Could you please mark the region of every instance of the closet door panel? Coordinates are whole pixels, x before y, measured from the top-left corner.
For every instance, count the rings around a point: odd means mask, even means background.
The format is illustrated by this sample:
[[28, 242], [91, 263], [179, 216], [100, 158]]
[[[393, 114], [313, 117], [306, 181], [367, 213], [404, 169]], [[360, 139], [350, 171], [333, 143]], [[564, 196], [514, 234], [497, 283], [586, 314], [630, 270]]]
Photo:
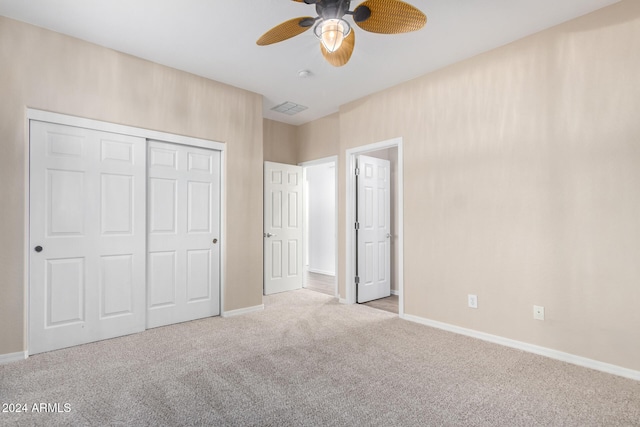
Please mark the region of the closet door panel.
[[148, 186], [149, 190], [148, 213], [148, 306], [147, 327], [151, 328], [220, 314], [220, 245], [219, 241], [220, 225], [220, 153], [217, 151], [156, 141], [148, 141]]
[[128, 334], [144, 330], [146, 312], [145, 308], [146, 186], [146, 172], [145, 139], [70, 126], [37, 121], [30, 121], [30, 264], [29, 353], [33, 354]]

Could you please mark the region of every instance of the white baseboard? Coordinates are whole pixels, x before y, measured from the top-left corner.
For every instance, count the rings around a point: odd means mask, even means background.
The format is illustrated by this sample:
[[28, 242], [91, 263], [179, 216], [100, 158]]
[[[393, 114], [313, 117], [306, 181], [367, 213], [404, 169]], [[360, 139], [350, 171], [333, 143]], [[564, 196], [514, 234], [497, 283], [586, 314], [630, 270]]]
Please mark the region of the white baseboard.
[[308, 270], [310, 273], [323, 274], [321, 275], [335, 276], [335, 270], [334, 272], [317, 269], [312, 268], [308, 268]]
[[230, 317], [247, 314], [252, 312], [264, 310], [264, 304], [260, 304], [260, 305], [249, 307], [233, 310], [228, 311], [224, 311], [221, 313], [221, 317]]
[[0, 354], [0, 365], [19, 361], [27, 359], [28, 355], [26, 351], [22, 351], [22, 352], [11, 353], [5, 354]]
[[395, 296], [399, 295], [399, 291], [397, 290], [392, 289], [390, 292], [391, 292], [391, 295], [397, 295]]
[[347, 300], [348, 299], [340, 298], [339, 299], [339, 303], [342, 304], [346, 304], [348, 303]]
[[635, 380], [640, 381], [640, 371], [630, 369], [587, 358], [540, 346], [510, 339], [445, 323], [432, 320], [416, 316], [406, 314], [402, 317], [406, 320], [432, 327], [494, 343], [547, 357], [572, 364], [619, 376]]

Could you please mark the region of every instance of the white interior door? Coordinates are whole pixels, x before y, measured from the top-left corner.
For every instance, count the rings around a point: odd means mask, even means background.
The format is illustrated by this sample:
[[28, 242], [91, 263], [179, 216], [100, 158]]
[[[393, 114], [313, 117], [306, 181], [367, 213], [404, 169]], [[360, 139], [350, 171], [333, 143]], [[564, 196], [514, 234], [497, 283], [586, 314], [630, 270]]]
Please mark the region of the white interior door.
[[29, 353], [33, 354], [142, 331], [145, 327], [145, 139], [43, 122], [30, 121], [30, 260]]
[[264, 169], [264, 291], [265, 295], [302, 288], [303, 259], [302, 244], [303, 229], [302, 218], [302, 167], [291, 165], [269, 162], [265, 162]]
[[361, 155], [357, 159], [357, 167], [359, 171], [357, 178], [357, 228], [357, 302], [361, 303], [385, 297], [390, 296], [390, 171], [390, 161]]
[[148, 262], [147, 327], [149, 328], [212, 316], [220, 314], [220, 244], [219, 240], [220, 223], [220, 151], [153, 141], [148, 141]]

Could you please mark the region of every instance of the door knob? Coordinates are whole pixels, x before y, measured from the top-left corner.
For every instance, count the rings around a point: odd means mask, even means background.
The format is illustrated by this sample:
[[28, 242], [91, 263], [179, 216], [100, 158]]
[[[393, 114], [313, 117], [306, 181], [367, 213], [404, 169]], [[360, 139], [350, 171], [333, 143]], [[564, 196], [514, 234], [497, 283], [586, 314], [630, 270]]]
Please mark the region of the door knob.
[[390, 232], [389, 234], [388, 232], [386, 235], [386, 238], [390, 238], [391, 236]]
[[270, 238], [271, 237], [276, 236], [276, 234], [268, 233], [264, 233], [264, 237]]
[[36, 246], [34, 249], [35, 251], [39, 253], [40, 252], [43, 250], [42, 246]]
[[216, 244], [218, 241], [217, 237], [216, 239], [215, 237], [212, 242], [214, 243], [212, 244]]

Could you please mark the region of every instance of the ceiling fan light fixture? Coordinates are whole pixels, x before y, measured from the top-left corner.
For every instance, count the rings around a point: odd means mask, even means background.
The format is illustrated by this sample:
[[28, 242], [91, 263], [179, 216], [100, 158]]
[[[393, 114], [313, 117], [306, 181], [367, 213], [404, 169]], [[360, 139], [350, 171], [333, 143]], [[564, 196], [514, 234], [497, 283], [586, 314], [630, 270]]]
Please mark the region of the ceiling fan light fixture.
[[314, 31], [315, 35], [319, 38], [328, 52], [334, 52], [338, 50], [344, 40], [350, 32], [351, 28], [348, 22], [342, 19], [335, 18], [337, 19], [326, 19], [321, 21], [315, 26]]

